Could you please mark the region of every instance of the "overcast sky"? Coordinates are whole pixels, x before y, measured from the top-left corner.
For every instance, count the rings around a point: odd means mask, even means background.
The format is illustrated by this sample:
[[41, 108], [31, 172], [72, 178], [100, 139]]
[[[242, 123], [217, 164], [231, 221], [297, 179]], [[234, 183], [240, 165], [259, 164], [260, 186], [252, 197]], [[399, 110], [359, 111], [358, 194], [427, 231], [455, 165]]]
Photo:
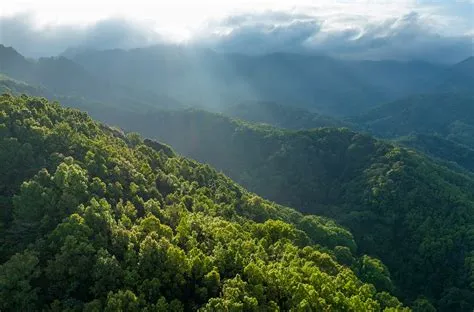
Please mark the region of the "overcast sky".
[[346, 0], [342, 1], [316, 0], [269, 1], [259, 0], [248, 1], [240, 0], [173, 0], [169, 1], [119, 0], [110, 1], [84, 0], [79, 1], [47, 0], [20, 1], [10, 0], [0, 4], [0, 43], [16, 48], [20, 52], [31, 57], [57, 55], [69, 47], [77, 47], [101, 49], [138, 47], [167, 42], [204, 46], [223, 51], [250, 53], [265, 53], [277, 51], [302, 51], [356, 59], [421, 59], [443, 62], [454, 62], [473, 54], [474, 22], [474, 0], [442, 0], [430, 1], [396, 0], [390, 1]]

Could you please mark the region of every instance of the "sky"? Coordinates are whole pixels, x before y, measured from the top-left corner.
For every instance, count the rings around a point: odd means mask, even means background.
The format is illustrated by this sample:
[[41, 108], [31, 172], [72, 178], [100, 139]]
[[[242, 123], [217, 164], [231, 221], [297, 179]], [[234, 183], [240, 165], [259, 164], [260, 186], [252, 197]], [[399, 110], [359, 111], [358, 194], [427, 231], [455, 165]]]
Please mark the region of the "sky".
[[437, 62], [453, 62], [473, 54], [474, 22], [474, 0], [353, 0], [294, 0], [290, 1], [276, 0], [226, 0], [174, 0], [170, 1], [120, 0], [109, 1], [87, 0], [75, 1], [53, 0], [30, 1], [9, 0], [0, 5], [0, 43], [15, 48], [26, 56], [33, 57], [57, 55], [69, 48], [104, 49], [120, 48], [127, 49], [163, 43], [176, 43], [210, 48], [225, 52], [257, 54], [286, 51], [325, 54], [336, 57], [358, 59], [398, 59], [402, 60], [421, 59]]

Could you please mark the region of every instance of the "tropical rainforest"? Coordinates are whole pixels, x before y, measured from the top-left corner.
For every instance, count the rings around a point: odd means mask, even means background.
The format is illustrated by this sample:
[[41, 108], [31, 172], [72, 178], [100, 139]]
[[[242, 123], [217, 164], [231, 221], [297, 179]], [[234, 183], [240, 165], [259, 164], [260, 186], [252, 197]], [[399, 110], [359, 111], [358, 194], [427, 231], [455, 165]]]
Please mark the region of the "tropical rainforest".
[[374, 61], [351, 61], [287, 53], [252, 56], [162, 46], [129, 50], [88, 51], [35, 60], [27, 59], [12, 48], [0, 47], [0, 119], [0, 311], [451, 311], [473, 311], [474, 305], [474, 111], [472, 57], [451, 66], [418, 62]]

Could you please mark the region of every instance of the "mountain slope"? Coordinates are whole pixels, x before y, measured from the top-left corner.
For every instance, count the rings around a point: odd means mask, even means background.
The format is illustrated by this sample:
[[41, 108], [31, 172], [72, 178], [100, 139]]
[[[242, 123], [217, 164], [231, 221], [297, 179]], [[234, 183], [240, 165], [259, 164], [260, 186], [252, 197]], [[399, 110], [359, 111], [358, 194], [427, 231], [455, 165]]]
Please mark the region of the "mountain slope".
[[298, 130], [303, 129], [308, 129], [322, 127], [341, 127], [349, 124], [338, 119], [310, 112], [306, 110], [302, 109], [270, 102], [246, 102], [222, 109], [222, 113], [228, 116], [251, 122], [266, 123], [281, 128]]
[[[317, 114], [301, 109], [269, 102], [251, 102], [232, 106], [222, 111], [225, 115], [251, 122], [264, 123], [274, 126], [287, 129], [302, 130], [324, 127], [345, 127], [356, 130], [370, 130], [376, 135], [384, 135], [383, 130], [385, 126], [384, 121], [387, 120], [390, 128], [390, 117], [380, 118], [380, 124], [373, 130], [363, 122], [359, 123], [350, 122], [351, 119], [341, 120]], [[467, 125], [457, 120], [451, 124], [449, 135], [441, 136], [436, 130], [439, 126], [428, 125], [423, 129], [424, 133], [418, 133], [413, 129], [408, 129], [403, 133], [403, 125], [393, 126], [394, 131], [400, 131], [390, 137], [394, 142], [417, 150], [435, 158], [456, 171], [466, 169], [474, 173], [474, 147], [470, 147], [464, 144], [470, 142], [470, 132], [466, 131]], [[427, 120], [420, 117], [420, 121], [415, 123], [418, 127]], [[424, 118], [430, 118], [429, 114], [434, 110], [428, 108]], [[398, 123], [406, 122], [406, 118], [399, 118]], [[407, 131], [411, 135], [404, 135]], [[453, 97], [453, 102], [458, 99]], [[447, 119], [451, 118], [446, 114]], [[385, 113], [380, 113], [381, 117]], [[387, 115], [391, 114], [387, 111]]]
[[[84, 113], [49, 103], [43, 99], [2, 95], [0, 99], [0, 235], [0, 310], [5, 311], [53, 310], [86, 311], [161, 311], [290, 310], [321, 310], [408, 311], [394, 297], [360, 281], [355, 274], [383, 289], [389, 290], [393, 287], [387, 270], [380, 261], [367, 256], [355, 257], [355, 244], [349, 232], [327, 219], [314, 216], [304, 216], [290, 209], [268, 202], [246, 191], [209, 167], [177, 156], [165, 145], [115, 130], [94, 122]], [[419, 301], [417, 305], [426, 305], [426, 301]]]
[[446, 92], [462, 92], [466, 93], [473, 94], [474, 90], [474, 56], [472, 56], [456, 64], [448, 69], [440, 76], [439, 81], [440, 79], [439, 85], [436, 86], [436, 90], [440, 90]]
[[41, 96], [51, 98], [53, 97], [53, 94], [48, 91], [44, 88], [32, 86], [22, 81], [18, 81], [0, 73], [0, 94], [8, 93], [9, 94], [16, 95], [27, 94], [33, 96]]
[[474, 173], [474, 149], [470, 147], [442, 137], [439, 135], [416, 134], [411, 136], [397, 138], [396, 141], [406, 146], [409, 146], [438, 159], [442, 161], [447, 161], [447, 166], [461, 167]]
[[[431, 91], [432, 87], [439, 82], [439, 77], [444, 74], [446, 70], [446, 66], [437, 65], [420, 61], [403, 62], [386, 60], [380, 61], [357, 61], [347, 62], [347, 67], [361, 80], [366, 81], [370, 85], [379, 88], [388, 95], [388, 98], [392, 99], [404, 97], [408, 95]], [[350, 97], [346, 100], [350, 101]]]
[[431, 134], [438, 134], [445, 138], [450, 139], [459, 143], [474, 147], [474, 132], [471, 131], [474, 127], [474, 95], [455, 93], [443, 93], [441, 94], [432, 94], [420, 95], [381, 105], [365, 114], [351, 119], [355, 123], [364, 125], [367, 130], [378, 135], [391, 138], [395, 137], [408, 135], [412, 133]]
[[361, 251], [380, 257], [389, 266], [393, 277], [406, 299], [414, 300], [419, 293], [431, 299], [441, 311], [470, 311], [474, 305], [474, 292], [472, 285], [474, 241], [472, 235], [474, 227], [474, 178], [450, 170], [417, 153], [376, 140], [368, 136], [341, 129], [324, 129], [294, 132], [232, 120], [224, 116], [193, 110], [183, 112], [163, 112], [155, 114], [122, 116], [111, 113], [106, 117], [109, 121], [156, 138], [173, 145], [177, 151], [201, 161], [208, 162], [258, 194], [283, 204], [289, 204], [305, 212], [321, 214], [337, 219], [352, 230]]

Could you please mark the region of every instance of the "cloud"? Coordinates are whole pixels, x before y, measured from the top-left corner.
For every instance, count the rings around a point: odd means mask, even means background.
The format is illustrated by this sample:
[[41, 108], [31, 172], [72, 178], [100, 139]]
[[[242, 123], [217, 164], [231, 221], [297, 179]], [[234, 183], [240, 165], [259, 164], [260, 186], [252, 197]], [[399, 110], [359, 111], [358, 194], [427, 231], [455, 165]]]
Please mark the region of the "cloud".
[[231, 16], [220, 22], [211, 23], [209, 29], [202, 29], [195, 36], [191, 42], [193, 44], [211, 47], [218, 50], [228, 52], [236, 52], [252, 54], [263, 54], [278, 51], [296, 51], [301, 50], [303, 42], [320, 30], [321, 23], [310, 16], [298, 14], [288, 14], [280, 12], [267, 12], [267, 13], [256, 15], [245, 15]]
[[128, 49], [158, 43], [163, 41], [162, 37], [157, 33], [151, 30], [144, 25], [121, 18], [111, 18], [99, 21], [85, 26], [75, 25], [48, 25], [38, 26], [35, 22], [33, 16], [29, 14], [19, 14], [14, 16], [0, 17], [0, 43], [8, 46], [12, 46], [20, 52], [30, 57], [37, 57], [57, 55], [69, 48], [111, 49], [116, 48]]
[[[411, 0], [404, 0], [404, 5], [394, 5], [390, 1], [374, 7], [366, 1], [360, 0], [353, 2], [340, 1], [329, 7], [324, 1], [317, 5], [277, 10], [266, 10], [262, 9], [238, 13], [232, 12], [217, 18], [211, 18], [191, 28], [190, 37], [184, 42], [192, 46], [211, 48], [224, 52], [235, 52], [251, 54], [259, 54], [283, 51], [324, 54], [336, 57], [355, 59], [394, 59], [403, 60], [420, 59], [437, 62], [453, 63], [473, 54], [473, 42], [474, 34], [472, 22], [464, 18], [452, 18], [462, 9], [472, 8], [472, 3], [465, 2], [460, 6], [413, 6]], [[21, 14], [0, 17], [0, 43], [16, 48], [20, 52], [31, 57], [47, 56], [60, 54], [68, 48], [103, 49], [121, 48], [126, 49], [170, 42], [170, 35], [164, 31], [175, 28], [161, 25], [155, 20], [122, 18], [110, 17], [85, 24], [38, 24], [34, 14]]]
[[368, 21], [365, 16], [331, 16], [320, 17], [298, 14], [289, 14], [268, 12], [260, 14], [249, 14], [241, 16], [233, 16], [211, 25], [210, 29], [201, 30], [200, 34], [194, 40], [194, 44], [210, 46], [217, 50], [228, 52], [241, 52], [253, 54], [267, 53], [274, 51], [286, 51], [323, 54], [337, 57], [353, 59], [390, 59], [405, 60], [420, 59], [436, 62], [453, 63], [473, 54], [473, 34], [443, 35], [437, 32], [438, 20], [429, 15], [424, 16], [416, 12], [411, 12], [398, 17], [392, 17]]

